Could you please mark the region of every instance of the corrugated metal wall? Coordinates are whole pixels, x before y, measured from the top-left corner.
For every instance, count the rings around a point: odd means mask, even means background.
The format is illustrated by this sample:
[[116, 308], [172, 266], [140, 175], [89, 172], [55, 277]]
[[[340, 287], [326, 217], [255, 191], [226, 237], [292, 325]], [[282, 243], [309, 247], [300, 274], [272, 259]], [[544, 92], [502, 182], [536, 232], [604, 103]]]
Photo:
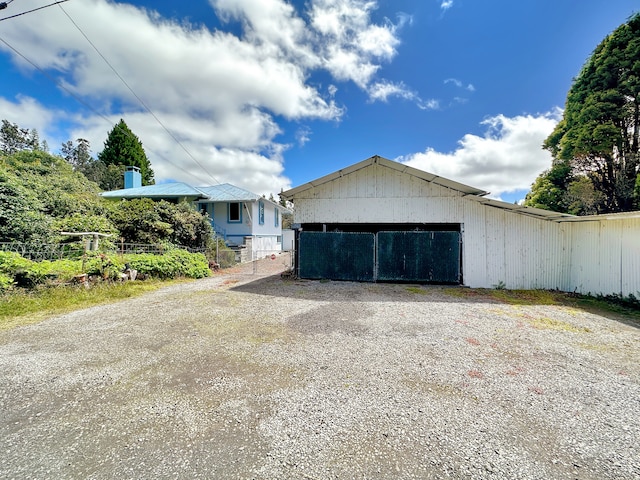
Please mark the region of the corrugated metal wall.
[[618, 293], [627, 296], [632, 294], [640, 297], [640, 219], [634, 218], [617, 219], [613, 218], [608, 219], [603, 220], [571, 223], [572, 246], [570, 254], [572, 270], [564, 290], [596, 294]]
[[462, 224], [462, 272], [464, 286], [491, 288], [500, 284], [512, 289], [556, 289], [586, 293], [616, 293], [640, 295], [640, 219], [624, 218], [583, 222], [559, 222], [541, 219], [486, 205], [474, 200], [473, 196], [466, 197], [459, 191], [437, 185], [407, 174], [378, 165], [368, 167], [305, 191], [295, 198], [295, 223], [427, 223]]
[[465, 209], [463, 243], [463, 268], [464, 284], [473, 287], [490, 288], [500, 284], [512, 289], [560, 288], [565, 284], [570, 260], [566, 254], [569, 243], [567, 229], [564, 225], [518, 214], [486, 206], [476, 202], [468, 201]]

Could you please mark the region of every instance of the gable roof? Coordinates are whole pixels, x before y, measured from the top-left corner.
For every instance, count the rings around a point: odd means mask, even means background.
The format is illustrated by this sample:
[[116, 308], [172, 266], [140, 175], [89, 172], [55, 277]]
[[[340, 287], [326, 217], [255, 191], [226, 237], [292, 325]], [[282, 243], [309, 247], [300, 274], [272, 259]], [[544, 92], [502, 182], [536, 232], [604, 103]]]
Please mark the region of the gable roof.
[[479, 202], [487, 206], [547, 220], [564, 221], [577, 218], [573, 215], [509, 203], [485, 197], [489, 192], [470, 186], [427, 172], [375, 155], [367, 159], [325, 176], [279, 194], [291, 202], [296, 195], [362, 169], [377, 164], [424, 180], [462, 193], [467, 199]]
[[375, 164], [390, 168], [397, 171], [408, 174], [443, 187], [449, 188], [463, 193], [469, 195], [486, 195], [488, 192], [427, 172], [393, 161], [377, 155], [375, 155], [367, 159], [302, 185], [281, 193], [281, 195], [290, 200], [298, 194], [306, 190], [316, 187]]

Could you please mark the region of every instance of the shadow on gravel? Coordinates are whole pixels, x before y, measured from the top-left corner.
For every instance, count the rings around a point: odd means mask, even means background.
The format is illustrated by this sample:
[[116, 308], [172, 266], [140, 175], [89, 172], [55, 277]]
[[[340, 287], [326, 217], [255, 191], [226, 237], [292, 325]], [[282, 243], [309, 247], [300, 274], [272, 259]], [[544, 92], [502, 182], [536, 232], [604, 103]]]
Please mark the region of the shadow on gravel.
[[465, 287], [453, 286], [357, 282], [293, 279], [282, 279], [279, 274], [256, 279], [231, 288], [230, 291], [277, 297], [323, 300], [338, 302], [390, 302], [394, 301], [460, 303], [466, 302], [499, 304], [503, 302], [486, 295], [474, 294], [472, 290]]
[[610, 319], [640, 329], [640, 311], [627, 309], [590, 297], [582, 297], [559, 291], [530, 291], [475, 289], [459, 286], [404, 284], [292, 279], [284, 279], [279, 275], [260, 277], [232, 288], [232, 291], [277, 297], [348, 302], [354, 301], [365, 302], [391, 302], [395, 301], [412, 302], [473, 303], [500, 304], [518, 306], [554, 305], [572, 308]]

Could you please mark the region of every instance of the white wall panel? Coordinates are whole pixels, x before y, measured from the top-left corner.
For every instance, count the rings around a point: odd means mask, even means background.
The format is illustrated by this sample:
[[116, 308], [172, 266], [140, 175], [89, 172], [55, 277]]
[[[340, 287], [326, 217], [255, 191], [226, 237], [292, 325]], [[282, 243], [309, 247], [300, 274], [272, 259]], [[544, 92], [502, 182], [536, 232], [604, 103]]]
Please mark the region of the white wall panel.
[[558, 289], [583, 293], [616, 293], [640, 295], [640, 218], [604, 218], [595, 221], [559, 222], [524, 215], [483, 204], [457, 191], [387, 167], [375, 164], [304, 191], [295, 197], [295, 223], [449, 223], [462, 225], [462, 264], [464, 285], [489, 288], [502, 283], [509, 289]]

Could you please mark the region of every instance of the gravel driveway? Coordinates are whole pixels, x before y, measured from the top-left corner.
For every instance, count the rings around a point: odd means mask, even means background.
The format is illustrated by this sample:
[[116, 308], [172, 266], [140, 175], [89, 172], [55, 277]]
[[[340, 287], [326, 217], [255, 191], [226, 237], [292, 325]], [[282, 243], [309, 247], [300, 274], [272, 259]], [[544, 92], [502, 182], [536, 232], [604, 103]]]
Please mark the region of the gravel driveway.
[[640, 331], [637, 327], [570, 307], [508, 305], [465, 290], [404, 285], [283, 280], [278, 276], [248, 275], [237, 272], [166, 288], [139, 298], [60, 316], [38, 324], [0, 333], [0, 478], [56, 478], [367, 479], [493, 478], [526, 479], [636, 479], [640, 477]]

